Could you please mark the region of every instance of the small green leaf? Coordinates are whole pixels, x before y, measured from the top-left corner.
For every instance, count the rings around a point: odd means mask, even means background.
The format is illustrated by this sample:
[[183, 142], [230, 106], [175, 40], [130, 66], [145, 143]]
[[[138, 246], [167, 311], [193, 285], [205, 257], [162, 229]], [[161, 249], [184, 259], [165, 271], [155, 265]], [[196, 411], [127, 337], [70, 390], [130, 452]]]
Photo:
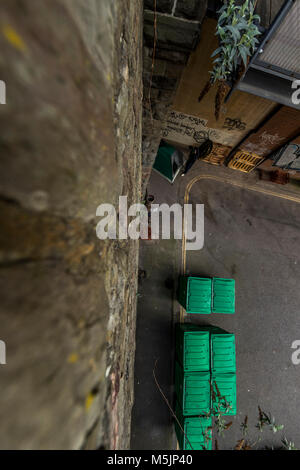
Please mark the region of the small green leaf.
[[243, 62], [246, 68], [247, 66], [247, 54], [245, 48], [240, 48], [240, 50], [239, 51], [242, 58]]
[[227, 13], [225, 10], [221, 15], [218, 20], [218, 21], [220, 25], [223, 21], [224, 20], [227, 18]]
[[219, 54], [222, 50], [222, 48], [220, 47], [216, 49], [211, 56], [211, 58], [212, 58]]
[[229, 25], [227, 25], [224, 29], [227, 31], [231, 32], [232, 36], [233, 37], [235, 42], [237, 42], [240, 38], [240, 34], [233, 26]]

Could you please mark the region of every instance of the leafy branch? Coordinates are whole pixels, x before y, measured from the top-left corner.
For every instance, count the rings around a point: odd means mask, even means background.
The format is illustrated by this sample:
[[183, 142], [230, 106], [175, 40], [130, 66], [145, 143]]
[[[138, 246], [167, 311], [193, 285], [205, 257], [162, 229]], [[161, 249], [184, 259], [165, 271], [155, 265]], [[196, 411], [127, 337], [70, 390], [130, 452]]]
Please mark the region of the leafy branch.
[[260, 407], [258, 407], [259, 411], [259, 419], [257, 424], [256, 427], [260, 432], [263, 432], [263, 429], [266, 425], [274, 434], [283, 429], [285, 427], [282, 425], [278, 425], [275, 423], [275, 419], [271, 417], [271, 415], [266, 413], [262, 411]]
[[214, 65], [213, 69], [210, 73], [210, 79], [206, 84], [199, 97], [200, 102], [215, 83], [218, 83], [218, 90], [216, 95], [215, 112], [216, 120], [219, 120], [220, 110], [225, 98], [228, 87], [226, 83], [229, 79], [233, 79], [240, 69], [244, 70], [247, 66], [249, 58], [255, 51], [259, 42], [257, 37], [261, 34], [256, 24], [260, 22], [260, 17], [254, 13], [255, 6], [251, 0], [246, 0], [241, 6], [235, 5], [235, 0], [225, 0], [223, 7], [218, 11], [219, 17], [216, 32], [219, 42], [219, 47], [213, 52], [212, 56]]

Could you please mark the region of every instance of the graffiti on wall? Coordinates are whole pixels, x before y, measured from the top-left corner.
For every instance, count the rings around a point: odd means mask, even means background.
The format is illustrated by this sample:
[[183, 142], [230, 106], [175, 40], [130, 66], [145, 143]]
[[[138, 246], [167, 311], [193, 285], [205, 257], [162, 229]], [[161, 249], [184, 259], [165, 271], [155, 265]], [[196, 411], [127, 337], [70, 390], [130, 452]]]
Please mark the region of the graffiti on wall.
[[208, 121], [197, 117], [186, 115], [175, 111], [171, 111], [165, 123], [163, 130], [163, 137], [167, 138], [176, 134], [182, 137], [188, 137], [199, 143], [203, 142], [205, 140], [209, 137], [207, 128], [206, 127]]
[[300, 170], [300, 145], [295, 143], [291, 143], [293, 144], [288, 144], [283, 147], [274, 155], [273, 160], [274, 161], [273, 165], [280, 168], [288, 170], [290, 169], [298, 171]]
[[207, 127], [208, 121], [200, 117], [188, 115], [172, 110], [169, 113], [165, 121], [162, 133], [162, 137], [167, 140], [185, 145], [193, 145], [200, 144], [209, 138], [214, 142], [227, 146], [232, 146], [236, 140], [239, 141], [240, 137], [233, 137], [237, 133], [241, 133], [244, 123], [228, 122], [232, 127], [232, 131], [229, 134], [228, 129], [215, 129]]
[[247, 126], [248, 125], [244, 122], [243, 122], [238, 118], [234, 118], [226, 117], [224, 123], [223, 128], [229, 130], [229, 131], [236, 130], [245, 130]]

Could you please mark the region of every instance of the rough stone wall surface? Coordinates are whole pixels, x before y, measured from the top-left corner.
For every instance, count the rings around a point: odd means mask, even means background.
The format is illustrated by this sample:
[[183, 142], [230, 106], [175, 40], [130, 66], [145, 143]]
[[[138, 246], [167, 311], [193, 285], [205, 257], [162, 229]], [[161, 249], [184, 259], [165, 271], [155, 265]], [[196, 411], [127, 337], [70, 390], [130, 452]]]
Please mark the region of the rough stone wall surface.
[[[168, 112], [172, 105], [182, 72], [188, 60], [190, 54], [196, 46], [199, 38], [201, 23], [205, 15], [207, 7], [207, 0], [184, 0], [156, 1], [156, 13], [154, 9], [155, 2], [151, 0], [144, 0], [144, 67], [143, 72], [144, 94], [143, 107], [144, 111], [143, 118], [143, 159], [142, 194], [145, 194], [148, 182], [160, 142], [163, 136], [162, 130]], [[155, 55], [153, 53], [155, 44]]]
[[1, 3], [0, 36], [0, 79], [7, 83], [7, 104], [0, 107], [1, 134], [0, 139], [0, 203], [1, 207], [0, 260], [1, 295], [0, 318], [0, 339], [6, 342], [8, 363], [0, 368], [1, 395], [0, 408], [0, 449], [31, 449], [128, 448], [130, 435], [130, 415], [133, 398], [133, 366], [134, 360], [136, 291], [138, 242], [100, 241], [95, 235], [97, 205], [105, 202], [117, 205], [119, 195], [128, 195], [128, 204], [140, 201], [141, 168], [142, 76], [142, 2], [137, 0], [52, 0], [48, 3], [38, 0], [12, 0]]

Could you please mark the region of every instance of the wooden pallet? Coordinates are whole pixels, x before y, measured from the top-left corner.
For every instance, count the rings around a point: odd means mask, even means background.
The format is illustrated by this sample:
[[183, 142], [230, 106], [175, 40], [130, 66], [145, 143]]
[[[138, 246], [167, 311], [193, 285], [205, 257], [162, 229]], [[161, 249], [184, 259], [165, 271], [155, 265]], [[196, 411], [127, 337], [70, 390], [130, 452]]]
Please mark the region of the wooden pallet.
[[238, 150], [231, 160], [228, 165], [229, 168], [237, 170], [245, 173], [249, 173], [255, 169], [263, 160], [264, 158], [254, 153], [252, 153], [246, 152], [242, 150]]
[[202, 160], [213, 165], [219, 166], [223, 164], [231, 149], [232, 148], [222, 145], [223, 144], [214, 143], [213, 146], [212, 152], [206, 157]]

